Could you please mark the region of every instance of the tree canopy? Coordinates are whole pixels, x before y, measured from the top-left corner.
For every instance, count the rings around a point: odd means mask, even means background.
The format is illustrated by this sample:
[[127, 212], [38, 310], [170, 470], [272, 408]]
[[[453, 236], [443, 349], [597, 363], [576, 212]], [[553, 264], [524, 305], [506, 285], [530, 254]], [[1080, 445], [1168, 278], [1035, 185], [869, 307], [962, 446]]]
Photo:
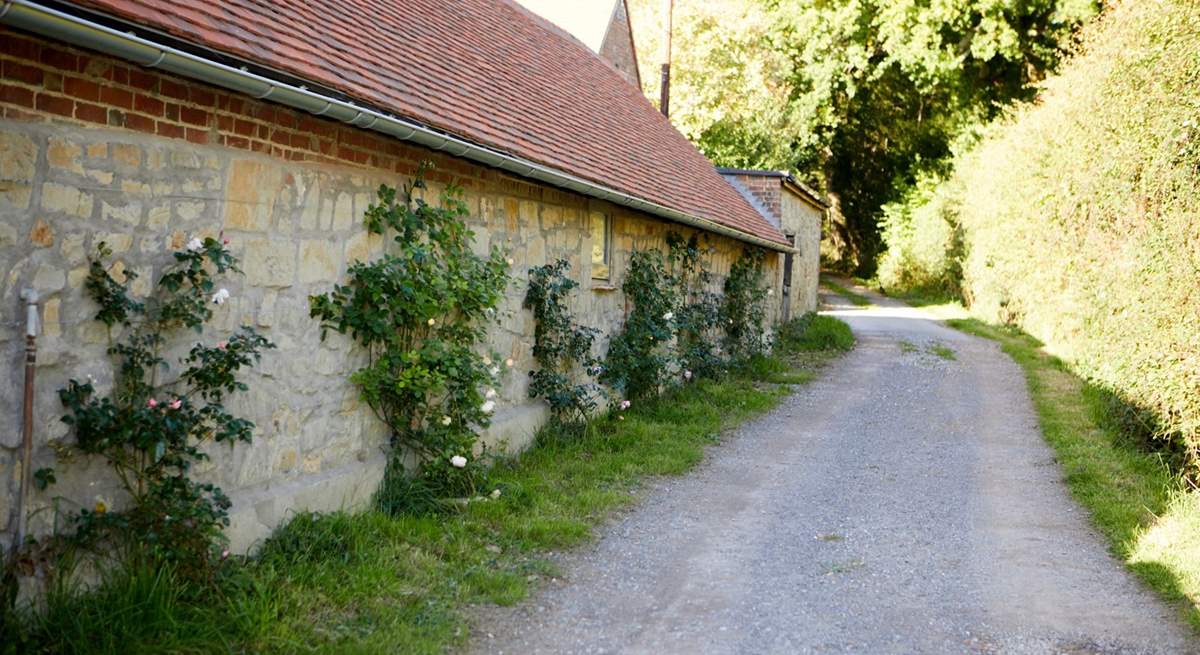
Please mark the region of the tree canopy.
[[[825, 252], [833, 262], [868, 273], [879, 248], [877, 223], [882, 205], [896, 198], [922, 173], [938, 167], [948, 157], [953, 140], [999, 113], [1011, 101], [1031, 98], [1040, 82], [1070, 46], [1076, 29], [1098, 10], [1090, 0], [709, 0], [676, 0], [673, 31], [671, 119], [717, 165], [792, 170], [827, 191], [835, 204], [827, 234], [833, 247]], [[633, 0], [630, 5], [647, 95], [656, 99], [664, 31], [662, 0]]]

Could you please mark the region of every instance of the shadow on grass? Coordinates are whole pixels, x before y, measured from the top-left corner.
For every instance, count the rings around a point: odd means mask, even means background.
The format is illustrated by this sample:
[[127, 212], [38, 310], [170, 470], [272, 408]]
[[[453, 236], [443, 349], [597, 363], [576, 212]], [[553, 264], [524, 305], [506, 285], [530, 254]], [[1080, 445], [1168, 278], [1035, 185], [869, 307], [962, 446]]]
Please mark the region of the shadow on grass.
[[1073, 496], [1090, 511], [1095, 525], [1108, 539], [1111, 550], [1140, 578], [1178, 608], [1194, 629], [1200, 630], [1200, 541], [1194, 536], [1200, 523], [1200, 505], [1194, 492], [1188, 493], [1181, 475], [1181, 453], [1163, 447], [1168, 442], [1152, 438], [1153, 426], [1147, 423], [1145, 411], [1122, 398], [1118, 393], [1094, 384], [1073, 373], [1065, 361], [1044, 352], [1040, 341], [1014, 327], [993, 325], [974, 319], [949, 319], [947, 324], [960, 330], [997, 341], [1008, 355], [1023, 368], [1044, 436], [1057, 454], [1066, 482]]

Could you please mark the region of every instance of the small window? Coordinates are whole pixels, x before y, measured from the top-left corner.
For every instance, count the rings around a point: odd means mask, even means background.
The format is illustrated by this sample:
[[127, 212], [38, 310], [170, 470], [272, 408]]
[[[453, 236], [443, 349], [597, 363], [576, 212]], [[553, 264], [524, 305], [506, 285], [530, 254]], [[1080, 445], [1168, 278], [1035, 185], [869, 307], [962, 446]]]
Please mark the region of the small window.
[[591, 278], [608, 280], [610, 276], [611, 241], [611, 227], [610, 216], [599, 212], [592, 212], [590, 216], [592, 244], [591, 259]]

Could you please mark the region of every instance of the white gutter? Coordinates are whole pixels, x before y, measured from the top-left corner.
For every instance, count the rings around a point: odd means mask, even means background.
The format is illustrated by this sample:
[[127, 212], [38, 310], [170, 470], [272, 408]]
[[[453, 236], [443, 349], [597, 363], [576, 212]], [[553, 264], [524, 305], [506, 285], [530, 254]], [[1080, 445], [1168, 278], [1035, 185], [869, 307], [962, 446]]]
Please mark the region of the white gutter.
[[9, 0], [0, 7], [0, 22], [25, 30], [131, 61], [149, 68], [157, 68], [255, 97], [345, 122], [360, 128], [371, 130], [543, 182], [588, 196], [781, 252], [793, 250], [790, 246], [745, 233], [713, 221], [642, 199], [546, 166], [457, 138], [411, 121], [336, 98], [314, 92], [305, 87], [279, 81], [174, 48], [27, 0]]

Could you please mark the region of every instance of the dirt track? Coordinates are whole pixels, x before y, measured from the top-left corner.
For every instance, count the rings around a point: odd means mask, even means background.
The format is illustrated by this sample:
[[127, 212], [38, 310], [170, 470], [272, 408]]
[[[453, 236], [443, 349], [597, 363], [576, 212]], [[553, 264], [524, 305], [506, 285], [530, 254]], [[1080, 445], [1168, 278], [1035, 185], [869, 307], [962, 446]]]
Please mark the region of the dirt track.
[[[859, 345], [770, 414], [735, 431], [691, 476], [659, 482], [643, 504], [606, 528], [598, 543], [562, 557], [565, 577], [515, 608], [484, 608], [477, 617], [472, 644], [479, 653], [1187, 653], [1199, 650], [1176, 616], [1114, 561], [1066, 490], [1052, 452], [1042, 441], [1021, 371], [993, 343], [956, 332], [897, 302], [860, 310], [834, 297], [831, 311], [851, 324]], [[955, 359], [945, 359], [927, 349], [936, 343], [952, 349]]]

